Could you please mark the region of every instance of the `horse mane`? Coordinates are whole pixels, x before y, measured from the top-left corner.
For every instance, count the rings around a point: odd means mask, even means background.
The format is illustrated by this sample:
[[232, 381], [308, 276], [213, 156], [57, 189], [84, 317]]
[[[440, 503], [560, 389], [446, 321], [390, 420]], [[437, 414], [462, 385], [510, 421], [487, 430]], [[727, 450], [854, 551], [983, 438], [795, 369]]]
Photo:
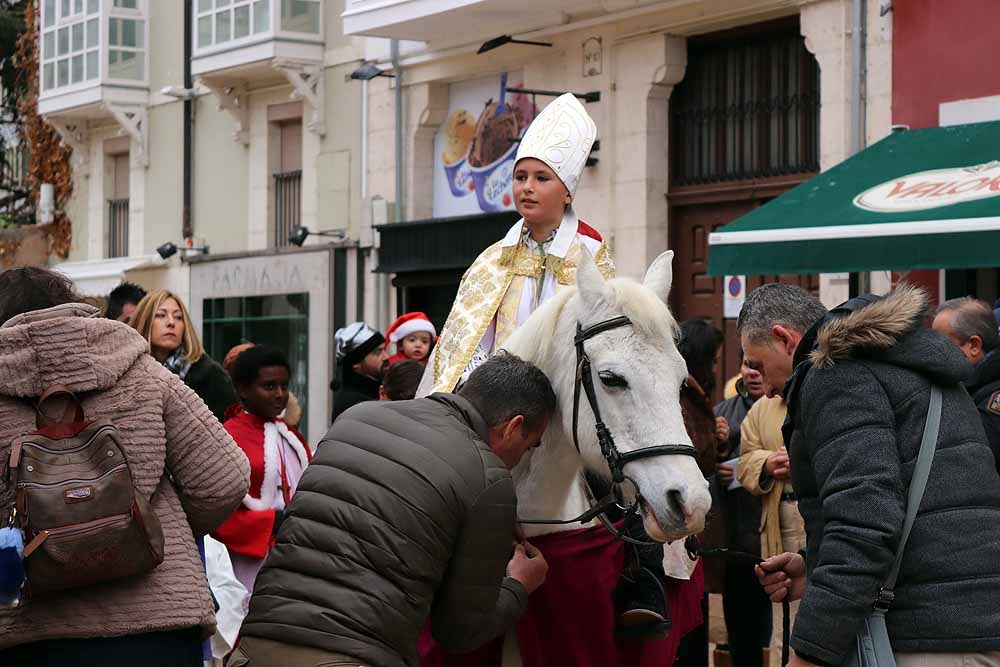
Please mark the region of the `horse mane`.
[[[607, 280], [605, 296], [593, 314], [593, 323], [608, 316], [605, 312], [620, 313], [630, 319], [634, 328], [647, 338], [669, 340], [675, 344], [679, 338], [679, 326], [669, 309], [657, 295], [637, 281], [624, 277]], [[554, 359], [558, 346], [539, 343], [555, 340], [557, 327], [565, 309], [579, 295], [576, 286], [558, 290], [555, 295], [544, 304], [522, 325], [515, 332], [503, 347], [509, 351], [543, 369], [552, 368], [552, 364], [563, 362], [561, 357]]]

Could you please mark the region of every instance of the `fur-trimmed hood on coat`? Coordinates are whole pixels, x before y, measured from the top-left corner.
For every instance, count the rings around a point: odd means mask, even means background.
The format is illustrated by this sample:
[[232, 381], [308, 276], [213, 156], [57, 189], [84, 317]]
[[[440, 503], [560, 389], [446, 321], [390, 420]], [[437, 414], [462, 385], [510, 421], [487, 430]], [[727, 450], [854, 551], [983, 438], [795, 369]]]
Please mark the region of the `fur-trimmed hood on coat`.
[[818, 331], [814, 348], [810, 355], [811, 364], [817, 368], [830, 368], [839, 361], [851, 358], [874, 359], [916, 371], [939, 383], [948, 384], [966, 380], [971, 373], [971, 366], [960, 350], [942, 334], [924, 326], [924, 318], [929, 309], [927, 295], [922, 289], [908, 285], [903, 285], [886, 296], [875, 300], [867, 306], [840, 316], [836, 308]]

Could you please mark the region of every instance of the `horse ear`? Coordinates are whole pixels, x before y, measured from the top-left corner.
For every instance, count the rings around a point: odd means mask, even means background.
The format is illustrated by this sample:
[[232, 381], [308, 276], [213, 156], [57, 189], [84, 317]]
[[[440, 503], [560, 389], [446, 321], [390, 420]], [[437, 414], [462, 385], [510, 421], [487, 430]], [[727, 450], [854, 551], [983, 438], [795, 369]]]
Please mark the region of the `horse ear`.
[[586, 307], [591, 308], [595, 306], [604, 299], [606, 290], [606, 282], [597, 267], [592, 255], [587, 248], [581, 245], [579, 263], [576, 276], [577, 286], [582, 300]]
[[656, 293], [665, 304], [668, 303], [668, 299], [672, 283], [672, 261], [674, 254], [672, 250], [668, 250], [657, 257], [648, 269], [644, 279], [644, 286]]

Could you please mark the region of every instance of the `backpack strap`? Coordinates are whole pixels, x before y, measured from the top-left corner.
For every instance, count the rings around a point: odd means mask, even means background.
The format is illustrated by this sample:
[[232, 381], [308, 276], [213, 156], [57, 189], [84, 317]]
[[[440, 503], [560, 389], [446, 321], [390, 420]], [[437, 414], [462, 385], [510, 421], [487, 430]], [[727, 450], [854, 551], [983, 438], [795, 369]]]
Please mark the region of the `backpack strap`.
[[903, 553], [925, 491], [935, 453], [939, 431], [942, 408], [942, 393], [939, 387], [932, 385], [928, 410], [921, 445], [910, 484], [907, 500], [907, 506], [902, 533], [894, 562], [882, 588], [879, 592], [875, 604], [875, 609], [883, 612], [887, 611], [894, 598], [894, 590], [902, 562]]
[[35, 406], [36, 414], [36, 425], [39, 429], [58, 424], [63, 424], [67, 425], [84, 421], [84, 414], [82, 406], [77, 397], [66, 386], [57, 384], [47, 388], [39, 398]]

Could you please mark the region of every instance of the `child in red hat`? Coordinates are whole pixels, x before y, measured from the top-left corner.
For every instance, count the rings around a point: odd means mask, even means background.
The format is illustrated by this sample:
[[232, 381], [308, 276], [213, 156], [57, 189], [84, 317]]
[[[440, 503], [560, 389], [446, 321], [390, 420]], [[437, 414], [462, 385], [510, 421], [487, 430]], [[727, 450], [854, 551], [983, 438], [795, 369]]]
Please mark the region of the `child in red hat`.
[[389, 365], [405, 360], [414, 360], [426, 365], [433, 343], [436, 339], [436, 329], [424, 312], [410, 312], [402, 315], [396, 319], [386, 332], [389, 341], [396, 344], [396, 352], [388, 361]]

